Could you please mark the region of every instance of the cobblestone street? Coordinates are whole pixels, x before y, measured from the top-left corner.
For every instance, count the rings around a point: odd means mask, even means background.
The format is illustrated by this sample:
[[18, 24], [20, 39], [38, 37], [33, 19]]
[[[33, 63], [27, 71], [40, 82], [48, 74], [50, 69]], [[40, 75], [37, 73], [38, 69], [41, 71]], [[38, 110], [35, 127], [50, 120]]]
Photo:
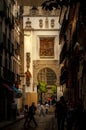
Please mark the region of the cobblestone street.
[[[40, 116], [36, 115], [36, 119], [38, 124], [38, 127], [34, 128], [34, 125], [32, 121], [28, 129], [33, 130], [33, 129], [40, 130], [48, 130], [46, 129], [52, 130], [56, 130], [56, 126], [57, 128], [56, 124], [56, 120], [53, 114], [49, 115], [51, 114], [44, 116], [46, 117], [41, 116], [43, 117], [38, 117]], [[11, 123], [6, 127], [1, 128], [0, 130], [17, 130], [15, 129], [20, 130], [25, 130], [24, 126], [23, 128], [24, 119], [22, 119], [14, 123]]]

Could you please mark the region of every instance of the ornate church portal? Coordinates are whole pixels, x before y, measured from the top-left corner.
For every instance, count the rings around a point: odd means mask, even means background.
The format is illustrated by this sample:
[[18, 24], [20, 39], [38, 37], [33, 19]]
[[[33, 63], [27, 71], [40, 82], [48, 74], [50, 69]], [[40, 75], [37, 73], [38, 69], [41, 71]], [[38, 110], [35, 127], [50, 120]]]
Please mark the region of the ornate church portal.
[[34, 90], [36, 88], [37, 89], [38, 82], [39, 80], [47, 84], [47, 86], [46, 86], [48, 91], [44, 94], [44, 98], [47, 98], [51, 96], [52, 94], [51, 87], [54, 85], [56, 85], [56, 88], [59, 84], [59, 75], [58, 77], [59, 72], [58, 65], [57, 67], [58, 61], [54, 60], [55, 61], [49, 60], [40, 60], [38, 61], [33, 61], [33, 74], [34, 72], [33, 76], [34, 86]]

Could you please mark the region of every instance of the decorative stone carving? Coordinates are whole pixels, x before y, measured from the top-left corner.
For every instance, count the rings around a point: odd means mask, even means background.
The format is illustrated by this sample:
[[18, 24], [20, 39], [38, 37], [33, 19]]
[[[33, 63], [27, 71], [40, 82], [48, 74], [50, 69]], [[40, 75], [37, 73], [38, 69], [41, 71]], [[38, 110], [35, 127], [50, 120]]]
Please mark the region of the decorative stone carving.
[[28, 70], [30, 66], [30, 53], [28, 51], [26, 54], [26, 58], [27, 68]]
[[54, 22], [56, 21], [53, 19], [51, 19], [51, 27], [54, 28], [55, 24]]
[[45, 23], [45, 28], [49, 28], [49, 22], [47, 17], [46, 16]]
[[33, 6], [30, 10], [30, 14], [33, 15], [37, 15], [39, 11], [37, 7], [35, 6]]
[[41, 58], [44, 57], [42, 58], [47, 57], [54, 57], [54, 37], [48, 37], [46, 38], [40, 38], [40, 56]]
[[43, 20], [41, 18], [39, 21], [39, 27], [42, 28], [43, 26]]
[[31, 74], [29, 70], [30, 64], [30, 53], [28, 51], [26, 54], [26, 61], [27, 71], [25, 72], [26, 76], [26, 83], [28, 87], [30, 84], [30, 82]]
[[29, 17], [26, 22], [25, 30], [26, 29], [32, 29], [31, 22], [29, 19]]

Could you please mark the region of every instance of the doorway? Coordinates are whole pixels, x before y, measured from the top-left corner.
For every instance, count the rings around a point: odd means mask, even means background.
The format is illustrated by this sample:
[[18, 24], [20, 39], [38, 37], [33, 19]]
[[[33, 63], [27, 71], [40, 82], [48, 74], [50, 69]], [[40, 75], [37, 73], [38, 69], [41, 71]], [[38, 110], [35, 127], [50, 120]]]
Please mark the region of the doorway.
[[[55, 85], [56, 85], [57, 78], [56, 73], [50, 68], [46, 67], [44, 68], [43, 68], [39, 71], [37, 76], [37, 80], [42, 82], [46, 84], [47, 92], [43, 93], [42, 96], [42, 100], [45, 102], [49, 97], [53, 96], [52, 90], [52, 86]], [[38, 95], [39, 101], [40, 99], [40, 95]]]

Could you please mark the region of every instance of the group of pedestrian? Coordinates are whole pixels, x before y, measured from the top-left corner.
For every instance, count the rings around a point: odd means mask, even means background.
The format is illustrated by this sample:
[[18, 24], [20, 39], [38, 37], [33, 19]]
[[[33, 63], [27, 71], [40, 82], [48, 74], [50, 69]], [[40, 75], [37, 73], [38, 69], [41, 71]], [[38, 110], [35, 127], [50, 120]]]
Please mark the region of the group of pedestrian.
[[68, 130], [72, 130], [74, 126], [74, 130], [82, 130], [83, 128], [83, 124], [84, 126], [83, 121], [83, 107], [81, 101], [79, 101], [76, 105], [75, 103], [75, 107], [73, 101], [71, 100], [69, 100], [66, 102], [63, 96], [61, 96], [59, 101], [56, 102], [55, 111], [55, 116], [57, 119], [58, 130], [64, 130], [65, 122], [66, 124], [66, 129]]
[[38, 111], [39, 117], [44, 116], [49, 113], [49, 105], [47, 101], [45, 104], [44, 104], [40, 102], [38, 102]]
[[48, 114], [49, 105], [47, 102], [45, 105], [39, 102], [38, 103], [37, 108], [34, 102], [32, 102], [31, 106], [28, 107], [28, 105], [25, 105], [24, 108], [24, 117], [25, 119], [24, 124], [24, 128], [28, 128], [30, 124], [30, 123], [32, 120], [36, 128], [38, 125], [36, 121], [35, 116], [35, 114], [37, 109], [39, 113], [39, 117], [44, 116], [46, 115], [44, 114]]
[[[65, 101], [64, 97], [62, 96], [61, 96], [59, 101], [56, 102], [55, 109], [55, 116], [57, 120], [57, 122], [58, 130], [64, 130], [65, 124], [66, 122], [66, 130], [72, 130], [73, 126], [75, 127], [74, 130], [81, 130], [85, 127], [82, 126], [84, 126], [83, 123], [84, 119], [83, 121], [83, 107], [81, 101], [80, 101], [76, 104], [76, 108], [74, 105], [73, 101], [71, 100]], [[28, 105], [25, 105], [24, 110], [24, 114], [25, 118], [24, 125], [25, 128], [29, 127], [30, 122], [33, 121], [33, 122], [36, 128], [38, 125], [36, 121], [35, 118], [34, 114], [35, 115], [37, 108], [39, 111], [39, 117], [41, 117], [41, 115], [45, 116], [45, 114], [48, 114], [48, 110], [49, 104], [47, 103], [46, 102], [45, 107], [44, 109], [44, 105], [39, 102], [37, 107], [36, 108], [34, 101], [31, 106], [30, 106], [28, 110]]]
[[30, 124], [30, 123], [32, 120], [36, 128], [38, 125], [35, 119], [35, 115], [37, 108], [38, 107], [36, 107], [34, 102], [33, 101], [31, 105], [28, 109], [28, 105], [25, 105], [24, 110], [24, 115], [25, 119], [24, 124], [24, 128], [28, 128]]

